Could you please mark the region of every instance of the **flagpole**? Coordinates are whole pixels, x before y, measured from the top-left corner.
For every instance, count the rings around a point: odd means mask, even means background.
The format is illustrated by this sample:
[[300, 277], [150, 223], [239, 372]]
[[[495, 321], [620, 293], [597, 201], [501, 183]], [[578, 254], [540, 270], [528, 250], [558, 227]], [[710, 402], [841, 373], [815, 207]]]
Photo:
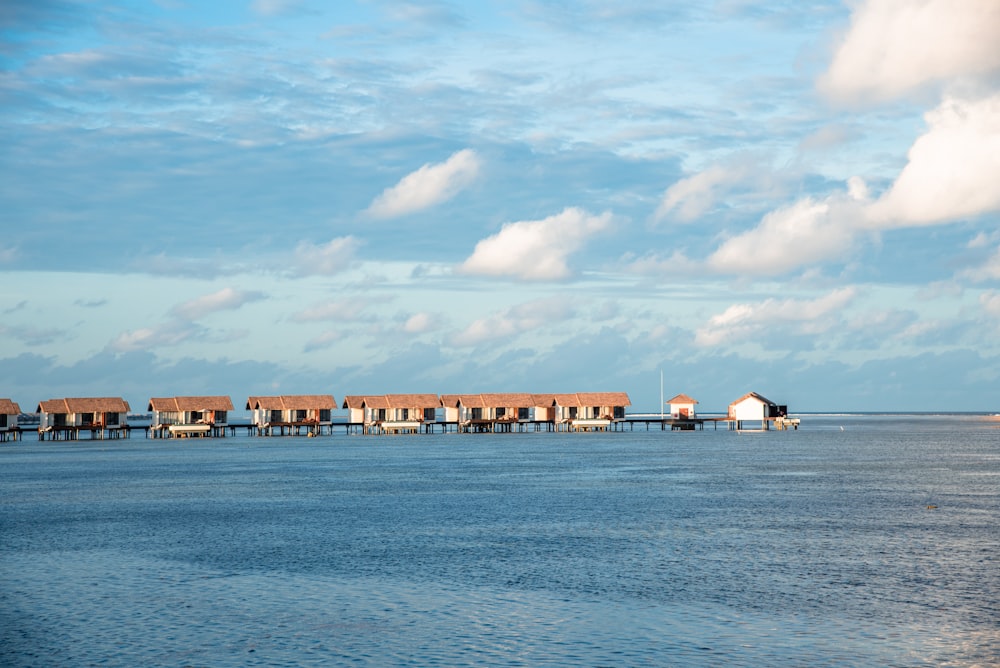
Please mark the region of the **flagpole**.
[[664, 408], [663, 385], [663, 372], [661, 367], [660, 374], [660, 403], [661, 423], [664, 418]]

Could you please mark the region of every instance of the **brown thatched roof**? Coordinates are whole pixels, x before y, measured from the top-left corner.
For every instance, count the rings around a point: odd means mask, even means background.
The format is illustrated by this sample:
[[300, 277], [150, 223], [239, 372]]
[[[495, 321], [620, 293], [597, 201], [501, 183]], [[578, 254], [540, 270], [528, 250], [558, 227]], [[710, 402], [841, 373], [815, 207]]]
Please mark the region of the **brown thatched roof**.
[[546, 393], [548, 394], [532, 394], [532, 405], [536, 407], [549, 407], [553, 406], [556, 394]]
[[363, 407], [365, 397], [361, 395], [349, 395], [344, 397], [342, 408], [347, 409], [359, 409]]
[[101, 398], [76, 398], [54, 399], [40, 402], [37, 410], [44, 413], [55, 414], [100, 413], [126, 413], [130, 411], [129, 403], [120, 397], [105, 397]]
[[487, 407], [508, 408], [529, 408], [535, 405], [531, 394], [527, 393], [487, 393], [481, 395], [484, 403]]
[[220, 411], [234, 411], [234, 406], [229, 396], [179, 396], [164, 398], [150, 398], [147, 410], [152, 410], [164, 412]]
[[558, 406], [570, 407], [574, 406], [578, 407], [591, 406], [607, 407], [624, 406], [630, 406], [631, 402], [626, 392], [585, 392], [584, 393], [568, 394], [558, 394], [554, 395], [554, 401]]
[[249, 397], [246, 405], [246, 409], [289, 410], [332, 409], [338, 408], [333, 395], [281, 395], [283, 396]]
[[670, 399], [665, 402], [668, 404], [695, 404], [700, 402], [685, 394], [681, 393]]
[[389, 401], [385, 395], [375, 395], [371, 396], [363, 396], [363, 406], [368, 408], [381, 409], [386, 409], [390, 408]]
[[391, 394], [385, 396], [389, 408], [407, 408], [418, 409], [435, 408], [440, 406], [440, 399], [438, 395], [434, 394]]
[[8, 398], [0, 398], [0, 414], [8, 415], [21, 414], [21, 409], [17, 403]]

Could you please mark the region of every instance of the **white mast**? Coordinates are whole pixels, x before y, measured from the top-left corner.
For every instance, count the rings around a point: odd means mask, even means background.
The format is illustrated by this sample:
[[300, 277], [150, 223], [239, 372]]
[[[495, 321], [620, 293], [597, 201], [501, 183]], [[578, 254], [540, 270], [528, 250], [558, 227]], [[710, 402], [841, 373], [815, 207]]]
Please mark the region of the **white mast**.
[[664, 408], [663, 385], [663, 373], [661, 367], [660, 374], [660, 406], [661, 422], [664, 418]]

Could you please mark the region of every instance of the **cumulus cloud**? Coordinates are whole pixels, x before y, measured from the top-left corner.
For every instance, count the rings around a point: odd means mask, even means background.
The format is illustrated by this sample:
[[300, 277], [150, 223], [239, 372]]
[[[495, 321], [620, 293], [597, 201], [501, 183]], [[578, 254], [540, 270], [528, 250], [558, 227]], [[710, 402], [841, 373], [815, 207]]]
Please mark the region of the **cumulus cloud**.
[[299, 276], [318, 275], [332, 275], [345, 270], [352, 265], [356, 251], [360, 244], [358, 240], [350, 236], [332, 239], [329, 243], [316, 245], [305, 242], [298, 243], [294, 256], [294, 273]]
[[460, 273], [493, 276], [504, 276], [527, 280], [557, 280], [569, 277], [571, 272], [567, 264], [568, 257], [583, 246], [590, 237], [607, 229], [611, 225], [612, 216], [609, 212], [596, 216], [578, 208], [570, 207], [557, 214], [541, 220], [506, 223], [500, 232], [477, 243], [472, 255], [456, 269]]
[[481, 166], [481, 160], [472, 149], [465, 149], [455, 153], [442, 163], [425, 165], [401, 179], [397, 184], [383, 191], [368, 207], [367, 214], [377, 218], [393, 218], [422, 210], [451, 199], [462, 190], [475, 181]]
[[834, 194], [822, 200], [806, 198], [767, 214], [756, 228], [726, 240], [707, 260], [708, 267], [720, 273], [776, 275], [804, 266], [842, 256], [852, 247], [858, 228], [864, 220], [863, 200], [867, 197], [867, 190], [859, 179], [851, 179], [848, 194]]
[[452, 338], [452, 344], [461, 347], [474, 346], [496, 340], [509, 340], [520, 334], [546, 326], [564, 321], [575, 315], [575, 311], [565, 299], [556, 297], [541, 299], [513, 306], [509, 309], [475, 321]]
[[981, 100], [969, 101], [947, 98], [937, 108], [925, 115], [929, 129], [910, 147], [908, 162], [891, 187], [870, 209], [872, 224], [882, 227], [934, 224], [1000, 210], [1000, 190], [997, 186], [1000, 173], [1000, 93]]
[[1000, 4], [993, 0], [876, 0], [869, 0], [858, 5], [852, 15], [850, 27], [837, 47], [829, 68], [819, 81], [820, 88], [833, 98], [847, 102], [884, 101], [925, 87], [931, 84], [984, 74], [1000, 68]]
[[260, 291], [241, 291], [230, 288], [225, 288], [220, 291], [179, 304], [171, 310], [171, 314], [184, 320], [194, 321], [216, 312], [237, 309], [248, 303], [262, 300], [266, 296]]
[[736, 185], [745, 185], [755, 172], [746, 164], [731, 166], [717, 165], [678, 181], [667, 189], [654, 215], [654, 221], [659, 222], [671, 216], [680, 222], [693, 222], [713, 209], [717, 203], [719, 195]]
[[722, 313], [711, 317], [704, 327], [697, 329], [695, 342], [698, 346], [709, 347], [731, 342], [745, 342], [769, 326], [793, 324], [797, 326], [797, 331], [804, 334], [817, 334], [830, 328], [828, 316], [841, 310], [856, 298], [857, 292], [853, 287], [839, 289], [813, 300], [788, 299], [784, 300], [769, 299], [755, 304], [733, 304]]

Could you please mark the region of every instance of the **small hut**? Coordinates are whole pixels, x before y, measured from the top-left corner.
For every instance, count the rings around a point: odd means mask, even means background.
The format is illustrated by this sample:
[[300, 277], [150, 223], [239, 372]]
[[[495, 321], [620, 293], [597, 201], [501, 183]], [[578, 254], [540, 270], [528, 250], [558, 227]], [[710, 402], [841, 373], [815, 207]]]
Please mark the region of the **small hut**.
[[696, 418], [696, 414], [695, 405], [700, 402], [687, 395], [682, 393], [677, 395], [666, 402], [669, 406], [669, 411], [672, 418], [682, 420], [690, 420]]
[[5, 442], [10, 438], [14, 440], [18, 440], [20, 433], [20, 428], [18, 424], [18, 418], [21, 412], [20, 405], [8, 398], [0, 398], [0, 442]]
[[730, 404], [728, 408], [727, 417], [731, 429], [742, 429], [745, 422], [760, 422], [760, 429], [768, 429], [770, 423], [775, 419], [787, 416], [787, 406], [780, 406], [755, 392], [749, 392]]

